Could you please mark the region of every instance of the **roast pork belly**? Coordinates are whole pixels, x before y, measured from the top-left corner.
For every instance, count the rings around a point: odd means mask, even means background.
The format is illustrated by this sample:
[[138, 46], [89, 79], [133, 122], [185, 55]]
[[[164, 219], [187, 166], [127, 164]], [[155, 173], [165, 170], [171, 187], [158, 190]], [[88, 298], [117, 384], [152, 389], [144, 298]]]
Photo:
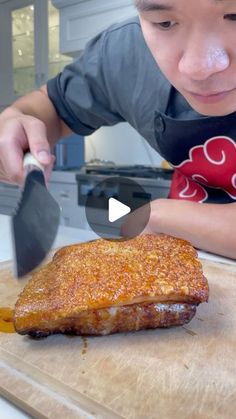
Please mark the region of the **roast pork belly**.
[[104, 335], [117, 332], [134, 331], [147, 328], [167, 327], [181, 325], [190, 321], [195, 314], [197, 305], [208, 300], [208, 283], [203, 273], [201, 264], [197, 257], [197, 253], [190, 243], [184, 240], [165, 235], [152, 235], [148, 234], [127, 241], [117, 240], [106, 240], [100, 239], [90, 242], [63, 247], [56, 252], [51, 262], [44, 266], [34, 273], [17, 300], [14, 315], [14, 323], [16, 331], [21, 334], [28, 334], [34, 336], [46, 336], [53, 333], [69, 333], [83, 335]]

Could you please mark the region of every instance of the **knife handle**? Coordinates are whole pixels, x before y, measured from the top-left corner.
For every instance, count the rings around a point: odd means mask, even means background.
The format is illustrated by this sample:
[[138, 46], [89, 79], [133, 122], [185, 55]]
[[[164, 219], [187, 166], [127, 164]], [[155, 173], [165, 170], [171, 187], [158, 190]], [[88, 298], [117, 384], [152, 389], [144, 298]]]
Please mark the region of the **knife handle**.
[[33, 170], [39, 170], [43, 172], [44, 172], [44, 168], [42, 164], [31, 154], [33, 153], [27, 152], [24, 157], [23, 164], [24, 169], [26, 173], [26, 174]]

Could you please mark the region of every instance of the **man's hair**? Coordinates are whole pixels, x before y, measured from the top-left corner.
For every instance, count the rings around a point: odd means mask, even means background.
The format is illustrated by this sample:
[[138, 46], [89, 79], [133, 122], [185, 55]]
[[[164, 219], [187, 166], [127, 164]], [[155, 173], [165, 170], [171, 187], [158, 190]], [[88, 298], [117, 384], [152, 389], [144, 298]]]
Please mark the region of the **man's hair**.
[[134, 3], [137, 8], [141, 7], [140, 6], [143, 2], [143, 0], [134, 0]]

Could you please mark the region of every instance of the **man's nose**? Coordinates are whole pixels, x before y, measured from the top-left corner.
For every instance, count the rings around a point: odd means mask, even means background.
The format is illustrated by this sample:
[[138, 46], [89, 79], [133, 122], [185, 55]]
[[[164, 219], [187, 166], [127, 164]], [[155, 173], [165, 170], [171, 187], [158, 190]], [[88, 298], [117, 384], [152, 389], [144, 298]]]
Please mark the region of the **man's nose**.
[[225, 49], [213, 40], [206, 42], [199, 42], [199, 39], [198, 42], [189, 42], [180, 59], [178, 67], [180, 72], [195, 80], [204, 80], [215, 73], [223, 71], [228, 67], [230, 62], [229, 57]]

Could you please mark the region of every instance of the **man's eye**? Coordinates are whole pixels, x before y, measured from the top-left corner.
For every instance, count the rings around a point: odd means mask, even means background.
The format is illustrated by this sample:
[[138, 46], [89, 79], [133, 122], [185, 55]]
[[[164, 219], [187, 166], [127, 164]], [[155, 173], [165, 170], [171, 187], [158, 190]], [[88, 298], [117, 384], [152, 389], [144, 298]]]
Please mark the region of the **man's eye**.
[[232, 21], [236, 21], [236, 14], [226, 14], [225, 16], [224, 14], [224, 19], [231, 20]]
[[154, 23], [152, 24], [156, 27], [157, 27], [162, 30], [168, 30], [172, 28], [172, 27], [176, 25], [176, 22], [174, 21], [163, 21], [165, 22]]

